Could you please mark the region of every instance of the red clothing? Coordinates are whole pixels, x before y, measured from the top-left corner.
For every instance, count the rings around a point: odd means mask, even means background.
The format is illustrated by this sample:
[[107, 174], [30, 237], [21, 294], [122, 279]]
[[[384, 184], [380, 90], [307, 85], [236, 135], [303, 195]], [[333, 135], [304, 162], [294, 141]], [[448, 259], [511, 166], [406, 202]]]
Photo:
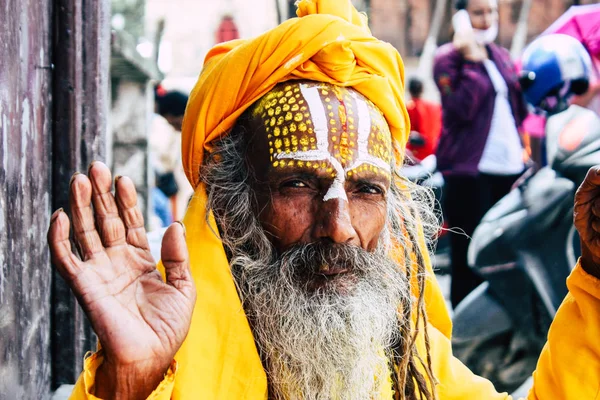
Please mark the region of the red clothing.
[[441, 131], [441, 106], [432, 102], [427, 101], [420, 99], [414, 99], [407, 103], [407, 109], [411, 124], [411, 131], [415, 131], [419, 133], [424, 140], [424, 144], [421, 146], [412, 145], [409, 140], [407, 147], [419, 161], [430, 155], [435, 153], [438, 141]]

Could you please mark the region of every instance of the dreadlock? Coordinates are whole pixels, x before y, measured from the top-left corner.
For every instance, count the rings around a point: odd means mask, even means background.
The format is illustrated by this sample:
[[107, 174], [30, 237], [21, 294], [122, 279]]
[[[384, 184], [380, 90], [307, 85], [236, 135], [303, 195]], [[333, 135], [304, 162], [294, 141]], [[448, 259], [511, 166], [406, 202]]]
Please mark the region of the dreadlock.
[[[402, 251], [406, 276], [411, 285], [416, 285], [418, 296], [407, 304], [400, 305], [399, 318], [403, 321], [414, 321], [414, 325], [399, 322], [401, 334], [397, 345], [390, 349], [391, 364], [395, 373], [392, 380], [397, 400], [436, 400], [435, 381], [431, 361], [429, 333], [427, 329], [427, 317], [425, 305], [425, 290], [427, 275], [427, 262], [425, 256], [429, 250], [428, 243], [432, 243], [439, 224], [439, 216], [433, 212], [433, 196], [430, 191], [407, 180], [395, 171], [395, 178], [392, 183], [390, 201], [396, 204], [390, 204], [389, 208], [394, 214], [387, 214], [393, 225], [402, 225], [394, 228], [402, 231], [401, 240], [396, 249]], [[425, 361], [418, 352], [416, 344], [417, 338], [422, 332], [426, 350]], [[425, 374], [420, 372], [419, 366], [424, 370]]]

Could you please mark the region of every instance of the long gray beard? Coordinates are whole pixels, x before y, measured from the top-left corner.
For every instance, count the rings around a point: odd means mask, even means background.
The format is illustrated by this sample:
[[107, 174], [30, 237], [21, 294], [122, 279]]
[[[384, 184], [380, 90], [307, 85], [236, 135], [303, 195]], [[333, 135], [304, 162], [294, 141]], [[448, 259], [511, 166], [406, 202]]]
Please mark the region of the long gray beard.
[[[295, 247], [275, 259], [259, 261], [249, 254], [239, 254], [233, 261], [232, 269], [247, 313], [252, 325], [254, 336], [266, 365], [270, 388], [270, 397], [277, 399], [364, 399], [378, 398], [384, 387], [391, 388], [387, 351], [399, 338], [398, 308], [409, 303], [410, 292], [404, 273], [381, 251], [370, 253], [356, 246], [308, 244]], [[350, 272], [315, 288], [309, 285], [320, 278], [317, 271], [322, 264], [346, 266]]]
[[[410, 220], [421, 225], [426, 221], [438, 221], [423, 203], [412, 199], [430, 199], [432, 194], [411, 191], [408, 197], [393, 185], [388, 197], [388, 222], [380, 238], [380, 247], [372, 254], [358, 247], [304, 245], [277, 256], [252, 208], [255, 198], [249, 183], [254, 179], [244, 160], [248, 145], [245, 128], [240, 124], [231, 134], [218, 141], [201, 174], [208, 191], [208, 209], [213, 210], [229, 259], [235, 282], [252, 326], [256, 342], [265, 364], [270, 386], [270, 397], [278, 399], [378, 399], [379, 391], [390, 385], [387, 351], [407, 338], [399, 337], [408, 322], [399, 318], [399, 308], [412, 308], [412, 300], [405, 272], [385, 255], [407, 246], [404, 230]], [[352, 279], [342, 276], [317, 289], [307, 285], [319, 278], [314, 274], [324, 262], [347, 266]], [[410, 212], [410, 205], [420, 211], [418, 223]], [[432, 227], [431, 233], [437, 232], [437, 224], [424, 224]]]

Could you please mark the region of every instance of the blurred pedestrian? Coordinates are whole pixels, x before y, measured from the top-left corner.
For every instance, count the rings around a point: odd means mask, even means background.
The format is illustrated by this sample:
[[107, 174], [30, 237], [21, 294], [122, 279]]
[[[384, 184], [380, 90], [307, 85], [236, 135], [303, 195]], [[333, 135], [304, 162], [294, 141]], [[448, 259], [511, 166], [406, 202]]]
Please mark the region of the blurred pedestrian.
[[183, 118], [188, 100], [188, 96], [178, 91], [168, 91], [161, 95], [157, 89], [156, 102], [156, 111], [169, 122], [173, 128], [180, 132], [182, 127]]
[[411, 124], [411, 132], [407, 148], [411, 152], [413, 157], [416, 161], [420, 161], [432, 154], [434, 155], [441, 130], [441, 108], [439, 104], [422, 99], [424, 84], [418, 77], [414, 77], [409, 80], [408, 87], [411, 99], [407, 104], [407, 109]]
[[443, 127], [437, 149], [438, 167], [445, 177], [445, 192], [443, 198], [444, 212], [451, 228], [461, 229], [466, 235], [451, 234], [451, 267], [452, 271], [451, 302], [454, 307], [480, 283], [480, 278], [471, 271], [467, 262], [467, 252], [470, 236], [487, 210], [508, 192], [524, 169], [523, 148], [518, 129], [528, 112], [518, 82], [516, 71], [507, 50], [493, 43], [498, 33], [498, 6], [496, 0], [459, 0], [455, 2], [457, 12], [453, 20], [455, 31], [453, 42], [443, 46], [439, 49], [434, 62], [434, 79], [441, 93], [443, 116]]
[[[162, 209], [157, 210], [156, 215], [171, 215], [172, 219], [179, 220], [186, 204], [180, 205], [179, 197], [184, 191], [183, 195], [189, 197], [191, 189], [188, 184], [182, 169], [181, 155], [181, 128], [188, 99], [187, 95], [178, 91], [167, 91], [158, 85], [155, 92], [155, 106], [156, 114], [153, 119], [150, 136], [151, 158], [152, 167], [155, 174], [155, 186], [170, 200], [166, 204], [170, 208], [168, 213]], [[160, 197], [158, 192], [152, 192], [157, 195], [154, 197], [154, 207], [165, 207], [165, 202]]]

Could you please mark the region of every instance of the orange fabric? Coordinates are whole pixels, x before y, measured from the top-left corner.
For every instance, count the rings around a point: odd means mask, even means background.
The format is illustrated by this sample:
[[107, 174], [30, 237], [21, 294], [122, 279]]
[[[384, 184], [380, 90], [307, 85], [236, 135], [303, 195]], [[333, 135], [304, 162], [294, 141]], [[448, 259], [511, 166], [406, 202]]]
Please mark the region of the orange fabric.
[[573, 400], [587, 399], [596, 400], [600, 398], [600, 347], [598, 339], [600, 335], [600, 319], [598, 314], [600, 309], [600, 280], [586, 273], [579, 263], [567, 280], [569, 292], [559, 309], [551, 326], [547, 342], [540, 357], [534, 376], [534, 386], [528, 397], [529, 400], [543, 400], [550, 399]]
[[414, 146], [408, 143], [407, 147], [418, 160], [422, 160], [428, 156], [435, 153], [442, 126], [441, 105], [421, 99], [413, 99], [407, 105], [407, 110], [410, 120], [411, 126], [411, 130], [419, 132], [423, 138], [425, 142], [423, 146]]
[[182, 133], [182, 158], [185, 172], [193, 187], [197, 187], [199, 180], [199, 171], [205, 150], [210, 149], [211, 142], [227, 133], [245, 110], [278, 83], [293, 79], [306, 79], [353, 87], [372, 101], [384, 114], [399, 148], [404, 149], [410, 124], [404, 101], [404, 68], [400, 55], [390, 44], [378, 40], [371, 35], [364, 15], [358, 13], [349, 0], [301, 0], [298, 5], [298, 18], [291, 19], [259, 37], [248, 40], [236, 40], [218, 45], [208, 53], [203, 70], [195, 87], [190, 96], [184, 119]]

